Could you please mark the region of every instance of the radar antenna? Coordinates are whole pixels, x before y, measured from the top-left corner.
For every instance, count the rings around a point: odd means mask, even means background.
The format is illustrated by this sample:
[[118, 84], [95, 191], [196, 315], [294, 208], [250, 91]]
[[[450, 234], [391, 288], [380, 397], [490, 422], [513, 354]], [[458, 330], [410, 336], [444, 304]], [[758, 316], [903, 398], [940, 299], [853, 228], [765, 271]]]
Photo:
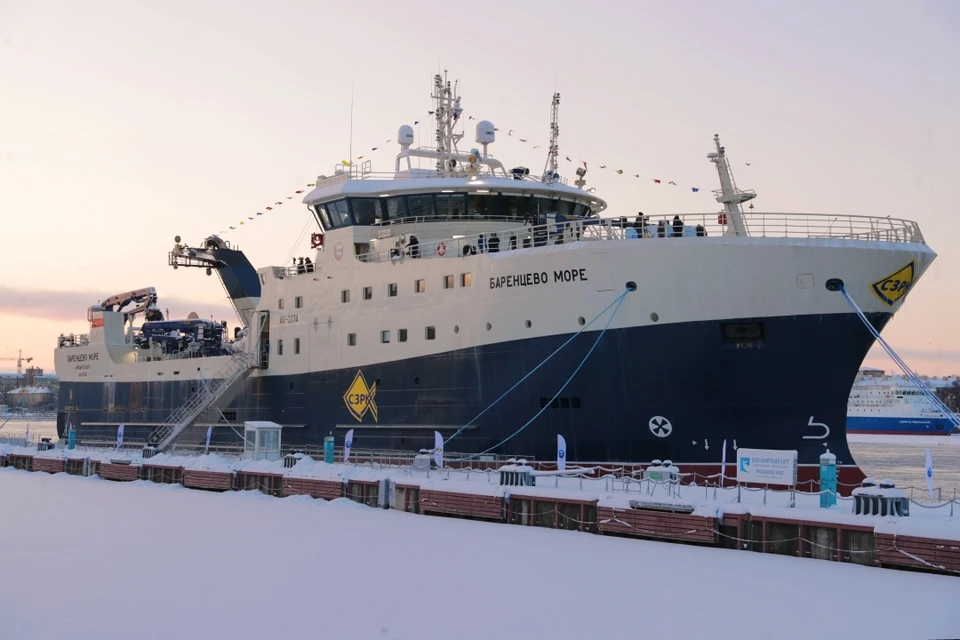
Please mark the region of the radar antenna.
[[558, 169], [558, 145], [559, 129], [558, 110], [560, 98], [560, 94], [555, 92], [553, 96], [551, 112], [550, 143], [545, 167], [542, 182], [547, 184], [551, 184], [559, 178]]
[[716, 201], [723, 204], [727, 222], [726, 235], [749, 236], [743, 216], [742, 203], [751, 200], [757, 196], [754, 190], [741, 190], [736, 185], [730, 165], [725, 154], [725, 147], [721, 146], [718, 133], [714, 135], [716, 151], [708, 153], [707, 157], [711, 162], [716, 163], [722, 189], [712, 191]]
[[462, 110], [458, 93], [458, 82], [451, 83], [447, 78], [447, 71], [444, 75], [436, 74], [434, 78], [435, 83], [433, 97], [436, 101], [435, 114], [436, 121], [437, 169], [441, 176], [449, 176], [454, 172], [457, 161], [453, 156], [458, 153], [457, 144], [464, 134], [455, 134], [453, 130], [459, 120]]

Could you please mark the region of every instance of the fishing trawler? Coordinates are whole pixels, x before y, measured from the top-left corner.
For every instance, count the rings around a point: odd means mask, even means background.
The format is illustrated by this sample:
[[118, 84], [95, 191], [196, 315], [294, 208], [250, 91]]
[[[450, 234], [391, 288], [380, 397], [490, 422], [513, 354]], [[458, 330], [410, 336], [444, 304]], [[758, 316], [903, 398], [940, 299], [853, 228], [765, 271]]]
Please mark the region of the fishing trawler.
[[341, 164], [302, 199], [316, 224], [306, 265], [253, 267], [240, 251], [213, 235], [194, 248], [177, 241], [167, 260], [172, 267], [197, 267], [219, 276], [244, 328], [231, 338], [212, 320], [162, 318], [152, 288], [123, 294], [88, 308], [89, 335], [60, 337], [55, 362], [61, 378], [58, 427], [76, 429], [80, 438], [112, 437], [121, 423], [130, 437], [163, 449], [210, 425], [215, 439], [240, 439], [235, 425], [255, 419], [280, 423], [284, 445], [302, 445], [353, 434], [353, 448], [411, 451], [434, 447], [434, 431], [443, 435], [445, 450], [480, 457], [513, 454], [555, 462], [559, 434], [565, 438], [567, 463], [673, 461], [682, 471], [717, 473], [726, 446], [798, 450], [800, 479], [815, 477], [819, 455], [828, 449], [838, 456], [843, 482], [862, 478], [846, 445], [846, 403], [854, 377], [874, 339], [839, 290], [851, 296], [875, 328], [882, 330], [935, 257], [914, 221], [853, 215], [745, 213], [742, 205], [757, 193], [738, 188], [718, 135], [707, 158], [718, 170], [720, 213], [622, 217], [587, 185], [587, 167], [578, 167], [571, 184], [558, 166], [559, 94], [551, 106], [551, 142], [542, 174], [504, 163], [490, 152], [498, 131], [489, 120], [475, 124], [475, 146], [466, 150], [458, 85], [439, 73], [434, 79], [435, 147], [415, 148], [412, 126], [399, 127], [399, 150], [390, 172], [375, 173], [370, 162]]

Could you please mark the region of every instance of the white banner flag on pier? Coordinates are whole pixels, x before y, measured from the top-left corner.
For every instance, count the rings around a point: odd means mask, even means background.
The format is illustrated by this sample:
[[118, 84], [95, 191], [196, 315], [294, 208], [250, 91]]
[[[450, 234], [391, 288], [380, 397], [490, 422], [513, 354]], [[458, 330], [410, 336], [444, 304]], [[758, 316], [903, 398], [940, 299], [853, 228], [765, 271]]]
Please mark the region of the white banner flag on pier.
[[564, 437], [557, 433], [557, 467], [559, 471], [564, 471], [566, 467], [567, 448]]
[[929, 448], [926, 449], [925, 471], [926, 483], [931, 501], [935, 500], [934, 499], [933, 470], [932, 458], [931, 453]]
[[354, 433], [354, 429], [350, 429], [346, 434], [345, 438], [344, 449], [344, 455], [343, 462], [348, 463], [352, 445]]
[[443, 438], [439, 432], [435, 430], [435, 435], [434, 460], [439, 468], [443, 468]]
[[724, 438], [722, 445], [722, 457], [720, 475], [720, 486], [723, 487], [724, 485], [725, 474], [726, 456], [727, 442]]
[[122, 424], [118, 426], [117, 435], [117, 443], [116, 445], [117, 449], [121, 448], [123, 439], [124, 429], [124, 425]]
[[209, 425], [206, 433], [204, 454], [206, 455], [209, 451], [210, 442], [212, 433], [212, 425]]

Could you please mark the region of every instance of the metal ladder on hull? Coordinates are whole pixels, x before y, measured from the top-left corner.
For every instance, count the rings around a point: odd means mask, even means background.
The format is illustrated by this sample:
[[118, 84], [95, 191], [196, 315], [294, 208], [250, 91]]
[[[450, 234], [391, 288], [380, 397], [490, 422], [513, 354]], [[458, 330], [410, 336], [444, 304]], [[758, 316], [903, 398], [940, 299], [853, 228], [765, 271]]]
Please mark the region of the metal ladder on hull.
[[196, 393], [182, 406], [176, 410], [150, 434], [149, 444], [162, 451], [168, 447], [206, 410], [219, 400], [235, 385], [250, 375], [256, 364], [256, 357], [253, 353], [242, 352], [234, 354], [231, 358], [212, 379], [200, 384]]

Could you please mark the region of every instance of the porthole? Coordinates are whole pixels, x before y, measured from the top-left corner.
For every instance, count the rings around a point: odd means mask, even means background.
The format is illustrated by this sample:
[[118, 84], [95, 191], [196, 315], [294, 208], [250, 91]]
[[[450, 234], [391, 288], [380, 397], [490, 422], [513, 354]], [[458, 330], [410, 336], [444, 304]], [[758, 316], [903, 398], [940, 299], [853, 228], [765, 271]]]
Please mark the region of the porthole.
[[459, 333], [459, 326], [457, 325], [455, 325], [454, 330], [454, 334]]
[[488, 322], [487, 324], [486, 322], [486, 330], [489, 331], [492, 329], [492, 324]]
[[585, 318], [582, 316], [581, 315], [578, 319], [578, 324], [582, 326], [585, 325]]
[[532, 323], [529, 319], [525, 321], [525, 324], [526, 328], [530, 328], [532, 327]]
[[633, 281], [627, 281], [626, 286], [627, 290], [631, 291], [635, 291], [637, 290], [637, 286], [635, 282]]
[[415, 384], [419, 384], [420, 380], [419, 376], [415, 376], [414, 378], [414, 382]]
[[654, 312], [650, 314], [650, 317], [651, 321], [656, 322], [659, 320], [659, 315], [655, 312]]

